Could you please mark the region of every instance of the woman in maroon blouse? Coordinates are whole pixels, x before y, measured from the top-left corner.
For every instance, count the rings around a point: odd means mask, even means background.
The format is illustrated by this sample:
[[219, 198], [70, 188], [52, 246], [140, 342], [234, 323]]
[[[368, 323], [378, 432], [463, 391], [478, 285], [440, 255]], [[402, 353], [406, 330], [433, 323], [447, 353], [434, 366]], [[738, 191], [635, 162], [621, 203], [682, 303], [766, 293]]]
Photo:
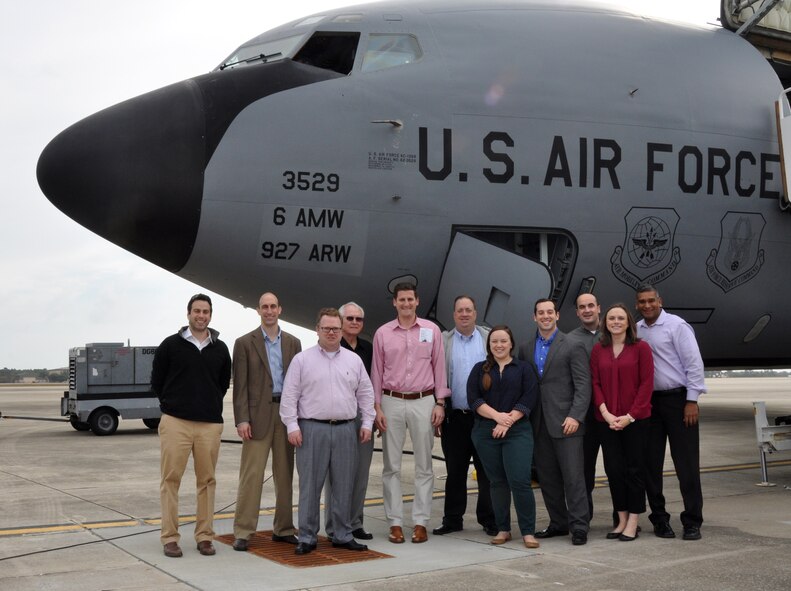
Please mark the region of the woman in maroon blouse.
[[590, 361], [592, 376], [594, 409], [601, 435], [604, 463], [614, 507], [618, 513], [619, 525], [605, 537], [624, 541], [633, 541], [637, 536], [639, 515], [646, 511], [644, 474], [646, 458], [654, 374], [653, 357], [649, 345], [638, 339], [634, 319], [624, 304], [613, 304], [606, 312], [600, 342], [593, 347]]

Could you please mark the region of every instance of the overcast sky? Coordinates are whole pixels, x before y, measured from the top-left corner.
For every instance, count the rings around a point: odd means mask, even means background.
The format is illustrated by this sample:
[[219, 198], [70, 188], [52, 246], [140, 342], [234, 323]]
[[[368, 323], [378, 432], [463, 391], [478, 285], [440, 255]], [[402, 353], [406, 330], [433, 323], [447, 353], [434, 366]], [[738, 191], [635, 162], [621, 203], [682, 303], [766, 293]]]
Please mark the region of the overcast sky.
[[[102, 0], [29, 0], [25, 2], [5, 2], [0, 27], [0, 48], [5, 59], [0, 112], [0, 299], [3, 312], [0, 343], [0, 368], [65, 367], [69, 348], [91, 342], [131, 341], [131, 345], [155, 345], [186, 322], [185, 301], [202, 289], [103, 240], [60, 213], [39, 191], [34, 171], [41, 150], [56, 134], [75, 122], [106, 107], [166, 85], [210, 71], [243, 42], [278, 25], [328, 8], [352, 5], [355, 1], [303, 0], [288, 2], [238, 0], [234, 3], [202, 0], [137, 0], [130, 2]], [[632, 0], [625, 4], [638, 11], [699, 23], [715, 22], [719, 14], [719, 0]], [[213, 325], [228, 343], [258, 325], [258, 314], [218, 295], [214, 300]], [[307, 345], [315, 343], [315, 332], [283, 324]], [[288, 302], [283, 302], [284, 316], [288, 318]]]

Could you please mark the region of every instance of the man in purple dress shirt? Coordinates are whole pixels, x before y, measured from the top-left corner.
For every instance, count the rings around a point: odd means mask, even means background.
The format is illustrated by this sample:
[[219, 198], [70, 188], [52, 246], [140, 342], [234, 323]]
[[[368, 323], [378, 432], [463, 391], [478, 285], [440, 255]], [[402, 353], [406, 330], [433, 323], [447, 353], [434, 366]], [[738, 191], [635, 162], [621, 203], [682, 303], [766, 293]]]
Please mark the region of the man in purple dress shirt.
[[[280, 406], [280, 415], [288, 433], [288, 440], [296, 449], [296, 464], [299, 477], [299, 541], [295, 550], [297, 555], [307, 554], [316, 548], [320, 519], [320, 501], [321, 491], [329, 474], [332, 480], [333, 546], [350, 550], [367, 550], [367, 546], [357, 543], [352, 536], [350, 509], [357, 460], [358, 440], [362, 443], [370, 441], [374, 419], [373, 390], [364, 365], [358, 354], [340, 347], [342, 321], [339, 312], [333, 308], [324, 308], [319, 312], [317, 324], [318, 344], [297, 355], [292, 361], [285, 378]], [[355, 422], [359, 411], [363, 423], [358, 433]]]
[[662, 300], [656, 288], [650, 285], [644, 285], [637, 289], [636, 306], [643, 318], [637, 324], [639, 337], [647, 342], [652, 349], [655, 369], [647, 465], [646, 490], [651, 512], [649, 517], [654, 527], [655, 536], [663, 538], [675, 538], [675, 533], [669, 523], [670, 516], [665, 509], [665, 498], [663, 494], [663, 471], [666, 445], [669, 440], [671, 454], [676, 471], [684, 506], [681, 516], [684, 540], [697, 540], [701, 538], [700, 528], [703, 521], [702, 512], [703, 501], [700, 477], [698, 409], [698, 396], [705, 392], [704, 367], [692, 327], [681, 318], [662, 310]]

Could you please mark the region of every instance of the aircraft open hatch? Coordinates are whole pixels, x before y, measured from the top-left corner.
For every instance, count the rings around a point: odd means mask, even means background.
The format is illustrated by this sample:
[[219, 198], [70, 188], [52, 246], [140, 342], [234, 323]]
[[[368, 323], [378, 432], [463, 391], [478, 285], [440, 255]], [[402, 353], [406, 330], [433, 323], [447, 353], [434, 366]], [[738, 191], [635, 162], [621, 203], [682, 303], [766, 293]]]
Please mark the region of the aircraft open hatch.
[[514, 327], [531, 326], [533, 315], [532, 305], [537, 299], [549, 297], [560, 303], [564, 297], [577, 255], [576, 241], [568, 234], [560, 230], [549, 229], [456, 227], [439, 286], [436, 318], [445, 328], [453, 326], [453, 302], [455, 297], [461, 294], [471, 295], [477, 302], [479, 320], [490, 326], [504, 323]]

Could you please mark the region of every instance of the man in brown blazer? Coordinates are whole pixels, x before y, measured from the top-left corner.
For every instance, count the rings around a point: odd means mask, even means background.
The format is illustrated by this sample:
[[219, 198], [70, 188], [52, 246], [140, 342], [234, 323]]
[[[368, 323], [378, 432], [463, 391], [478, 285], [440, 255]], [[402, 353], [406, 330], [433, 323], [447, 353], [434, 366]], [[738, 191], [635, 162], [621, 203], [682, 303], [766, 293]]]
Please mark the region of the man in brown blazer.
[[236, 340], [233, 351], [233, 395], [234, 417], [237, 431], [243, 442], [234, 525], [234, 550], [247, 551], [249, 539], [257, 529], [265, 467], [271, 450], [276, 502], [272, 541], [297, 544], [293, 519], [292, 485], [294, 462], [294, 447], [288, 442], [286, 429], [280, 419], [279, 408], [284, 376], [292, 359], [301, 351], [300, 341], [294, 336], [280, 330], [278, 322], [282, 309], [274, 293], [264, 293], [260, 298], [257, 310], [261, 320], [261, 326]]

